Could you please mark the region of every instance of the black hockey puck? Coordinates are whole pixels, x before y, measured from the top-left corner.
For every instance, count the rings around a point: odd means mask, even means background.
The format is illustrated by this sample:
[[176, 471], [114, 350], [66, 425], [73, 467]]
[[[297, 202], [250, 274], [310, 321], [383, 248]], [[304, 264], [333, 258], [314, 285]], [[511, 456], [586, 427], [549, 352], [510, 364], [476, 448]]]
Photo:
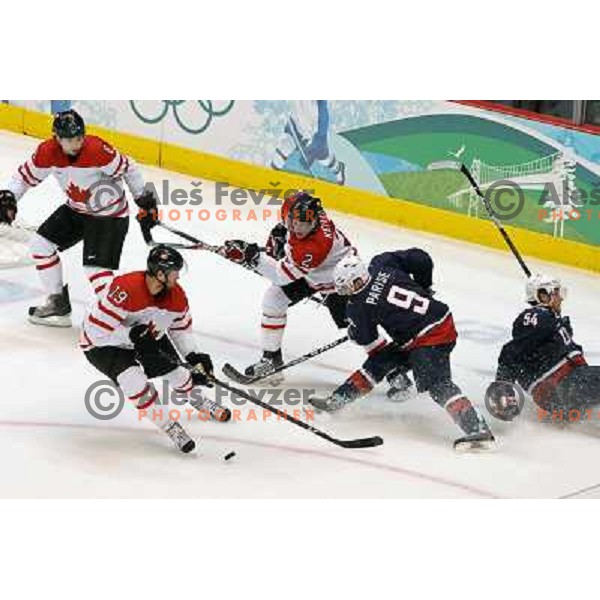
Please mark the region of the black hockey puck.
[[229, 460], [237, 455], [236, 454], [234, 451], [232, 451], [225, 455], [224, 460]]

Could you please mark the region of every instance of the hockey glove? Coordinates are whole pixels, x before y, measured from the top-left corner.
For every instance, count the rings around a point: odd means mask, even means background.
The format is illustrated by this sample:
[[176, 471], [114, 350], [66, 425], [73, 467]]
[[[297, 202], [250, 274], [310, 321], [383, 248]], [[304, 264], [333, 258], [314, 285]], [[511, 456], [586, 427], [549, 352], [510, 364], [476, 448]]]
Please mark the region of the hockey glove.
[[208, 387], [213, 387], [213, 385], [209, 379], [213, 374], [213, 364], [209, 354], [192, 352], [186, 356], [186, 362], [192, 366], [191, 372], [193, 384]]
[[140, 324], [131, 328], [129, 332], [129, 337], [136, 351], [140, 353], [145, 354], [156, 352], [156, 339], [148, 325], [144, 324]]
[[283, 258], [285, 254], [285, 247], [287, 236], [287, 228], [282, 223], [278, 223], [271, 231], [266, 244], [266, 254], [277, 260], [279, 260]]
[[561, 317], [562, 326], [566, 329], [570, 336], [573, 336], [573, 329], [570, 321], [570, 317], [568, 316], [565, 316]]
[[157, 200], [153, 191], [147, 190], [142, 195], [135, 199], [135, 201], [140, 210], [136, 217], [140, 225], [144, 239], [148, 240], [150, 230], [158, 224], [158, 217]]
[[17, 212], [17, 204], [16, 199], [12, 191], [8, 190], [0, 190], [0, 223], [5, 223], [9, 225], [15, 220]]
[[250, 268], [254, 268], [258, 265], [260, 253], [260, 250], [257, 244], [248, 242], [241, 240], [228, 240], [224, 243], [223, 250], [223, 255], [229, 260]]

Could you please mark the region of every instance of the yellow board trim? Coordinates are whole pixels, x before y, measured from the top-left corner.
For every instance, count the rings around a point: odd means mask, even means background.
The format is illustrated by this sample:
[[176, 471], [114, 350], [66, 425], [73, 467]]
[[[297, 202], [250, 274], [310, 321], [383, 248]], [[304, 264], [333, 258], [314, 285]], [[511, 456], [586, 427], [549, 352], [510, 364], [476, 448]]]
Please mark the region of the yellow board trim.
[[[294, 174], [275, 170], [142, 137], [90, 125], [88, 131], [105, 139], [133, 158], [141, 162], [195, 177], [201, 177], [216, 181], [227, 182], [232, 186], [261, 190], [313, 189], [318, 196], [325, 198], [327, 207], [341, 212], [377, 220], [407, 228], [436, 234], [497, 249], [507, 250], [493, 223], [415, 203], [387, 197]], [[505, 227], [523, 255], [593, 271], [600, 272], [600, 247], [559, 239], [524, 229]], [[51, 116], [6, 104], [0, 104], [0, 128], [40, 138], [49, 137], [51, 128]]]
[[23, 122], [24, 118], [24, 109], [6, 104], [0, 102], [0, 128], [18, 133], [24, 133], [24, 126]]

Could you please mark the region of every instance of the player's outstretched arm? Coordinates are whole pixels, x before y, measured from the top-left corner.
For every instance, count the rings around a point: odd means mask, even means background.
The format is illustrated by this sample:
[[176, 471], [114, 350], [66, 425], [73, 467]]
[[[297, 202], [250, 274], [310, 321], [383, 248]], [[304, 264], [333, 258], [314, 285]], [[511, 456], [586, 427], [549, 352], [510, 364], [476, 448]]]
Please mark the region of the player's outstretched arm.
[[48, 141], [41, 143], [33, 154], [28, 160], [21, 164], [6, 185], [5, 190], [12, 193], [17, 201], [30, 189], [37, 186], [50, 175], [52, 168], [52, 159]]

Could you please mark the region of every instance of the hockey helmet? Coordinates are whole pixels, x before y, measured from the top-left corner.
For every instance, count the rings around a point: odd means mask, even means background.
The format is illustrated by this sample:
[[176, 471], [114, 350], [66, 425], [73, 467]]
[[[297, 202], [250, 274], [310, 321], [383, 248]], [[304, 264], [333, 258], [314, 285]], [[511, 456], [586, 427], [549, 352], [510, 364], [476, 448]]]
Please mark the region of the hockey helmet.
[[52, 129], [53, 133], [59, 138], [64, 139], [69, 139], [86, 135], [85, 134], [85, 124], [83, 118], [73, 109], [59, 112], [54, 117]]
[[530, 304], [535, 305], [540, 303], [539, 295], [541, 291], [549, 295], [557, 292], [563, 302], [567, 296], [567, 290], [565, 286], [564, 287], [559, 279], [547, 274], [536, 274], [529, 277], [526, 283], [526, 301]]
[[357, 255], [349, 254], [338, 262], [334, 270], [334, 283], [338, 294], [343, 296], [352, 295], [363, 289], [370, 279], [370, 275], [366, 264]]
[[171, 272], [176, 271], [180, 271], [185, 267], [185, 262], [182, 255], [174, 248], [165, 244], [160, 244], [153, 248], [148, 255], [147, 264], [147, 272], [156, 277], [161, 270], [166, 276]]
[[282, 212], [283, 222], [291, 233], [301, 238], [309, 235], [319, 227], [319, 218], [323, 211], [322, 205], [320, 199], [311, 195], [306, 192], [302, 191], [287, 199], [283, 207]]

